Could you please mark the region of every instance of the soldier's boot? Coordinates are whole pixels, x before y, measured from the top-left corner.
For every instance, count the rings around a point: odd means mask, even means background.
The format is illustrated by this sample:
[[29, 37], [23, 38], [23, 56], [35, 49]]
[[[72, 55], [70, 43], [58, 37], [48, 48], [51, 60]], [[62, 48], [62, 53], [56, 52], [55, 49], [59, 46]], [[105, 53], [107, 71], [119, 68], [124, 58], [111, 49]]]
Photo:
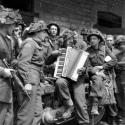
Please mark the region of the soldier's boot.
[[63, 114], [63, 118], [66, 119], [71, 117], [73, 110], [74, 112], [74, 107], [73, 103], [71, 99], [68, 99], [70, 100], [66, 102], [65, 108], [65, 112]]

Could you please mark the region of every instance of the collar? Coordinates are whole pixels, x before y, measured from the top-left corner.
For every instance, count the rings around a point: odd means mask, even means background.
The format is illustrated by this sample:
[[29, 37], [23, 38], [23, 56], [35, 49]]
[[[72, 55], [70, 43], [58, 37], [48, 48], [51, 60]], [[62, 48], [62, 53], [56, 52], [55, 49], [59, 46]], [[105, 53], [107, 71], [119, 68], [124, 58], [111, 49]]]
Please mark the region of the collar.
[[57, 37], [55, 37], [49, 36], [49, 38], [53, 43], [55, 41]]

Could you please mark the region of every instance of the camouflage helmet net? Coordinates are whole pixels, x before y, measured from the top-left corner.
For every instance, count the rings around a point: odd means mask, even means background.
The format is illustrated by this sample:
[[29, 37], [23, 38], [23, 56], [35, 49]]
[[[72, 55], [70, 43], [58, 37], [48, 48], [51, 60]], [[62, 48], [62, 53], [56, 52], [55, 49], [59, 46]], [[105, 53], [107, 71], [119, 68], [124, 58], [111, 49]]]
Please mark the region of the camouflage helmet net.
[[47, 30], [47, 26], [45, 22], [42, 20], [37, 21], [39, 22], [31, 23], [28, 30], [28, 33], [33, 33], [38, 32], [43, 30]]
[[10, 8], [6, 8], [1, 5], [0, 8], [0, 23], [3, 24], [11, 24], [15, 23], [20, 24], [24, 24], [23, 19], [22, 21], [22, 17], [19, 13], [19, 10], [14, 10]]
[[117, 36], [116, 37], [116, 41], [115, 42], [116, 44], [125, 43], [125, 35], [119, 35]]
[[91, 29], [91, 31], [90, 29], [87, 37], [87, 41], [90, 42], [90, 37], [93, 36], [97, 36], [100, 40], [100, 42], [104, 42], [105, 40], [104, 36], [103, 35], [99, 30], [95, 29]]

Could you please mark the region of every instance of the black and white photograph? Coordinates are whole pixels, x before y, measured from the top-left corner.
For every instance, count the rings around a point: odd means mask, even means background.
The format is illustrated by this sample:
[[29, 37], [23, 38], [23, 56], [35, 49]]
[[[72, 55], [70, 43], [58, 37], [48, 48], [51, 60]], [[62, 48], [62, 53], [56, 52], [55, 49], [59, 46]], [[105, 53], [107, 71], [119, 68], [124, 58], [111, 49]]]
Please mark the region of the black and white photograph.
[[0, 0], [0, 125], [125, 125], [125, 0]]

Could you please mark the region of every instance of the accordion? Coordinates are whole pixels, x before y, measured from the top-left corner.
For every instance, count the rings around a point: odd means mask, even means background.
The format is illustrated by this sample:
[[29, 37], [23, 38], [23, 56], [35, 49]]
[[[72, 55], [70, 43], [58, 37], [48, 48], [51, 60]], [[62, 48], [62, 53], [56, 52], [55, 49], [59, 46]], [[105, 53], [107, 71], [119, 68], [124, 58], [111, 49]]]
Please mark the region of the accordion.
[[82, 68], [84, 65], [86, 61], [89, 54], [90, 53], [84, 52], [86, 51], [76, 49], [71, 47], [67, 47], [67, 49], [63, 48], [62, 47], [61, 53], [62, 51], [62, 55], [58, 57], [55, 68], [54, 77], [58, 78], [61, 77], [65, 77], [69, 78], [74, 81], [77, 81], [78, 77], [78, 75], [77, 70]]

